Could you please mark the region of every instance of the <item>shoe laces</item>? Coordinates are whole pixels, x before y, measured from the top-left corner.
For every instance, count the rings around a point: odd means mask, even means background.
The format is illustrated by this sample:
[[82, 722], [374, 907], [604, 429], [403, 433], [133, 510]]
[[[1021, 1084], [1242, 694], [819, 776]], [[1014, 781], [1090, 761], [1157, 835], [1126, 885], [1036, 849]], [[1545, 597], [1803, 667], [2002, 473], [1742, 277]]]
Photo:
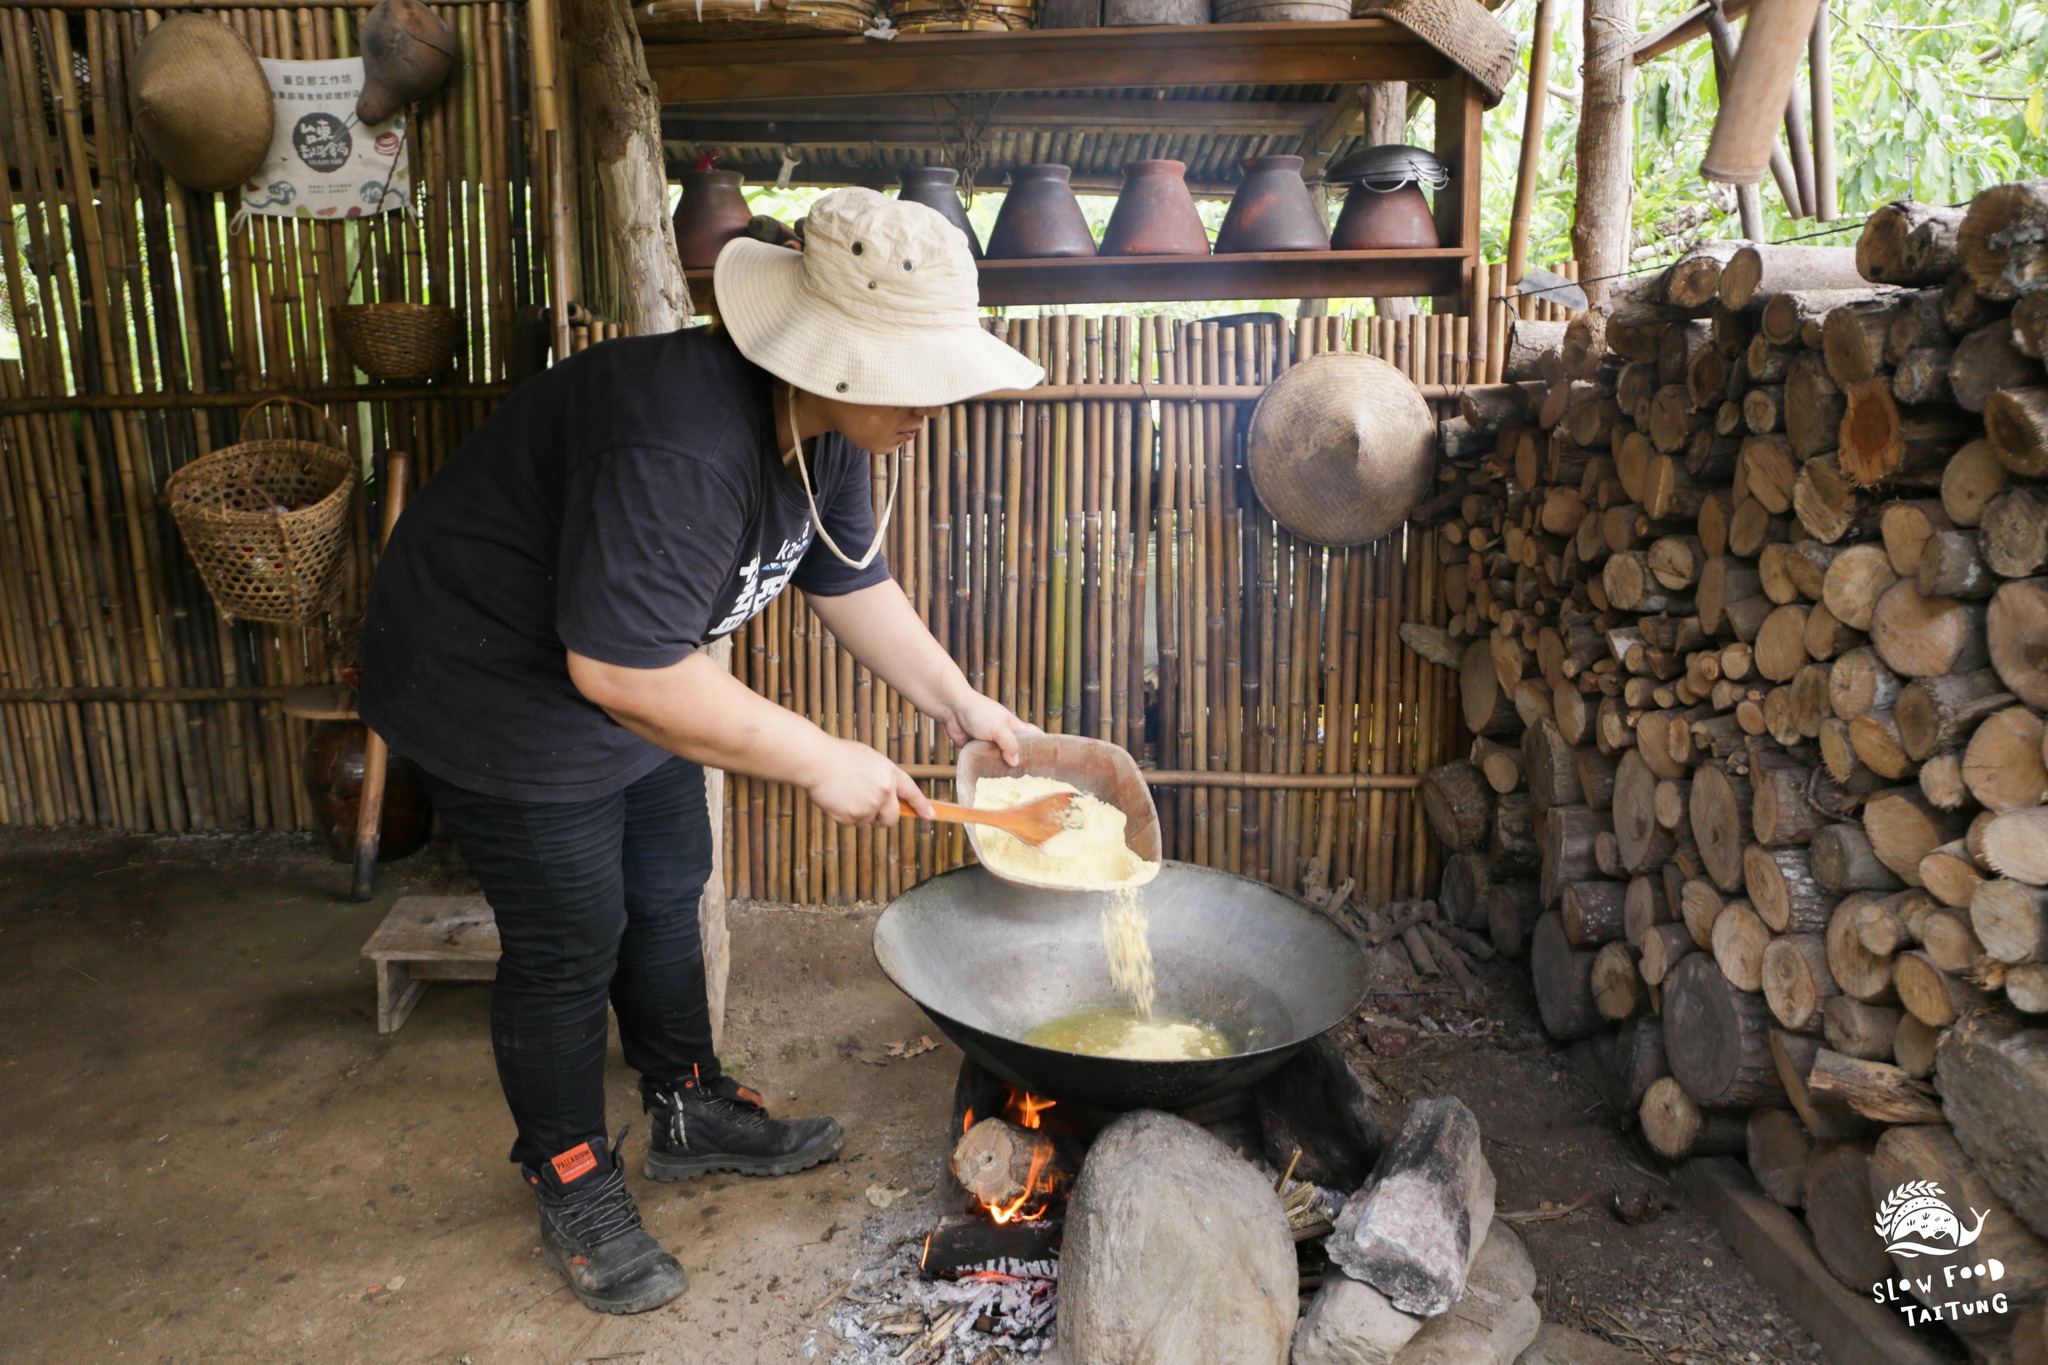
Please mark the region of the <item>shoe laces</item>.
[[623, 1167], [618, 1154], [630, 1129], [629, 1125], [621, 1129], [609, 1155], [609, 1169], [590, 1184], [565, 1193], [554, 1202], [553, 1220], [564, 1237], [586, 1247], [594, 1247], [642, 1227], [642, 1218], [626, 1185]]

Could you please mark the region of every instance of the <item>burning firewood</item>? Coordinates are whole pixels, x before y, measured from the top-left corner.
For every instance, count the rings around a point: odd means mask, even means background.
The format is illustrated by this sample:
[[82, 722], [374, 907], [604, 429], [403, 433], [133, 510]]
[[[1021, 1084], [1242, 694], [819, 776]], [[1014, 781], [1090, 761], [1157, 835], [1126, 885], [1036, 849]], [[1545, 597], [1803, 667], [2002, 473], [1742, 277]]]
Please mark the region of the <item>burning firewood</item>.
[[998, 1222], [1007, 1222], [1022, 1210], [1026, 1201], [1049, 1192], [1062, 1176], [1055, 1164], [1056, 1150], [1053, 1141], [1042, 1132], [1025, 1129], [1000, 1118], [990, 1117], [975, 1123], [956, 1143], [952, 1157], [952, 1170], [964, 1189], [989, 1208]]

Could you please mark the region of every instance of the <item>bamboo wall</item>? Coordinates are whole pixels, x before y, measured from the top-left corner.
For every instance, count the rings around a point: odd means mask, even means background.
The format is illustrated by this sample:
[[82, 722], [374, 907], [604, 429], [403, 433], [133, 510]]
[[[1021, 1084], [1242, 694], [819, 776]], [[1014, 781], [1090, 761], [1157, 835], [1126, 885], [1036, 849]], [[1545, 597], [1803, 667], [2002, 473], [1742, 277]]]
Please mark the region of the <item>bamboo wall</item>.
[[[169, 184], [129, 130], [127, 72], [143, 35], [175, 7], [0, 4], [0, 220], [20, 223], [21, 250], [0, 251], [0, 285], [21, 340], [21, 359], [0, 364], [0, 824], [88, 824], [153, 831], [307, 827], [310, 813], [296, 770], [306, 726], [284, 716], [277, 698], [288, 685], [330, 679], [349, 649], [367, 578], [367, 505], [357, 499], [355, 574], [328, 619], [316, 628], [281, 630], [221, 620], [204, 593], [158, 492], [167, 475], [193, 458], [234, 440], [240, 408], [263, 390], [311, 392], [360, 456], [406, 448], [430, 472], [504, 394], [516, 311], [545, 291], [537, 208], [528, 185], [536, 134], [527, 110], [522, 5], [483, 2], [435, 5], [461, 38], [464, 56], [447, 87], [411, 127], [411, 163], [421, 215], [345, 223], [256, 217], [230, 232], [231, 204]], [[353, 297], [451, 303], [465, 316], [468, 336], [453, 373], [428, 386], [361, 394], [325, 320], [362, 251], [369, 254]], [[213, 9], [265, 57], [351, 56], [362, 5], [281, 4]]]
[[[174, 7], [0, 2], [0, 209], [21, 223], [23, 250], [0, 253], [0, 279], [23, 349], [0, 372], [0, 823], [158, 831], [309, 827], [311, 813], [296, 771], [307, 726], [282, 714], [287, 689], [337, 676], [362, 606], [374, 477], [356, 506], [356, 573], [326, 622], [300, 631], [224, 621], [204, 594], [158, 493], [173, 469], [234, 439], [239, 410], [260, 393], [283, 388], [319, 402], [372, 475], [384, 450], [406, 448], [428, 475], [501, 398], [548, 331], [540, 309], [579, 296], [578, 271], [606, 293], [588, 197], [547, 191], [577, 182], [573, 94], [528, 38], [544, 9], [482, 0], [437, 7], [463, 39], [464, 62], [412, 129], [419, 219], [347, 224], [257, 218], [231, 234], [220, 200], [169, 185], [127, 129], [125, 72], [144, 33]], [[913, 602], [979, 685], [1048, 729], [1106, 736], [1176, 776], [1158, 788], [1170, 853], [1296, 887], [1310, 862], [1380, 898], [1426, 894], [1435, 866], [1411, 785], [1457, 742], [1443, 675], [1397, 644], [1400, 620], [1440, 620], [1435, 531], [1409, 531], [1362, 550], [1327, 552], [1293, 541], [1252, 504], [1238, 435], [1256, 389], [1300, 355], [1339, 346], [1373, 350], [1423, 382], [1451, 385], [1497, 373], [1506, 317], [1495, 303], [1478, 318], [1193, 324], [1135, 315], [994, 322], [1064, 385], [1233, 385], [1228, 399], [1039, 401], [957, 407], [900, 459], [905, 491], [887, 551]], [[728, 786], [728, 870], [733, 893], [838, 902], [885, 896], [964, 857], [954, 831], [845, 832], [818, 817], [801, 794], [740, 778]], [[741, 676], [835, 732], [875, 742], [926, 781], [951, 773], [952, 745], [843, 654], [790, 594], [735, 642]], [[451, 375], [419, 387], [358, 386], [325, 321], [360, 252], [370, 253], [354, 298], [448, 302], [464, 313], [469, 338]], [[217, 8], [261, 56], [347, 56], [366, 4], [284, 3]], [[576, 350], [616, 331], [575, 309], [560, 341]]]

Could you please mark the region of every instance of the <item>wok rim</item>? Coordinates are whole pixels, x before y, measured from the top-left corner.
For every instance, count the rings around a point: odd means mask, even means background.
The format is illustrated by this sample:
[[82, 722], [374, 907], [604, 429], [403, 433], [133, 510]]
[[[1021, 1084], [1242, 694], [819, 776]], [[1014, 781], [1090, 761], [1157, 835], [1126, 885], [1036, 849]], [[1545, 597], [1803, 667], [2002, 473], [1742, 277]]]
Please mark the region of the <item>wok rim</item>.
[[1302, 897], [1246, 875], [1179, 860], [1161, 859], [1161, 871], [1180, 868], [1249, 885], [1264, 894], [1281, 898], [1330, 928], [1349, 948], [1355, 991], [1341, 1012], [1318, 1027], [1294, 1038], [1258, 1049], [1234, 1052], [1223, 1058], [1136, 1059], [1108, 1057], [1049, 1048], [972, 1024], [925, 1001], [896, 975], [882, 952], [883, 926], [907, 897], [937, 880], [972, 873], [1001, 884], [1008, 884], [977, 864], [967, 864], [920, 880], [888, 903], [878, 917], [870, 937], [871, 952], [884, 976], [906, 998], [952, 1038], [942, 1021], [970, 1036], [992, 1038], [1008, 1047], [1021, 1048], [1049, 1059], [1077, 1059], [1091, 1064], [1193, 1069], [1217, 1067], [1291, 1053], [1353, 1016], [1371, 993], [1370, 965], [1355, 939]]

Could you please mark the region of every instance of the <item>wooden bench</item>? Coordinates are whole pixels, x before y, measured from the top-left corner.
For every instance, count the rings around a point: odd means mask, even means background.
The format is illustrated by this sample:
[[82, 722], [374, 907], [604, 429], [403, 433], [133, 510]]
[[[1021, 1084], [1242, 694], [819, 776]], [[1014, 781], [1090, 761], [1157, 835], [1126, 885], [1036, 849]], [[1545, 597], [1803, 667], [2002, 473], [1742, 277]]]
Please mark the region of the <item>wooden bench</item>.
[[408, 895], [400, 898], [364, 946], [361, 955], [376, 964], [379, 1033], [392, 1034], [402, 1026], [430, 981], [492, 981], [496, 974], [501, 945], [490, 906], [481, 895]]

